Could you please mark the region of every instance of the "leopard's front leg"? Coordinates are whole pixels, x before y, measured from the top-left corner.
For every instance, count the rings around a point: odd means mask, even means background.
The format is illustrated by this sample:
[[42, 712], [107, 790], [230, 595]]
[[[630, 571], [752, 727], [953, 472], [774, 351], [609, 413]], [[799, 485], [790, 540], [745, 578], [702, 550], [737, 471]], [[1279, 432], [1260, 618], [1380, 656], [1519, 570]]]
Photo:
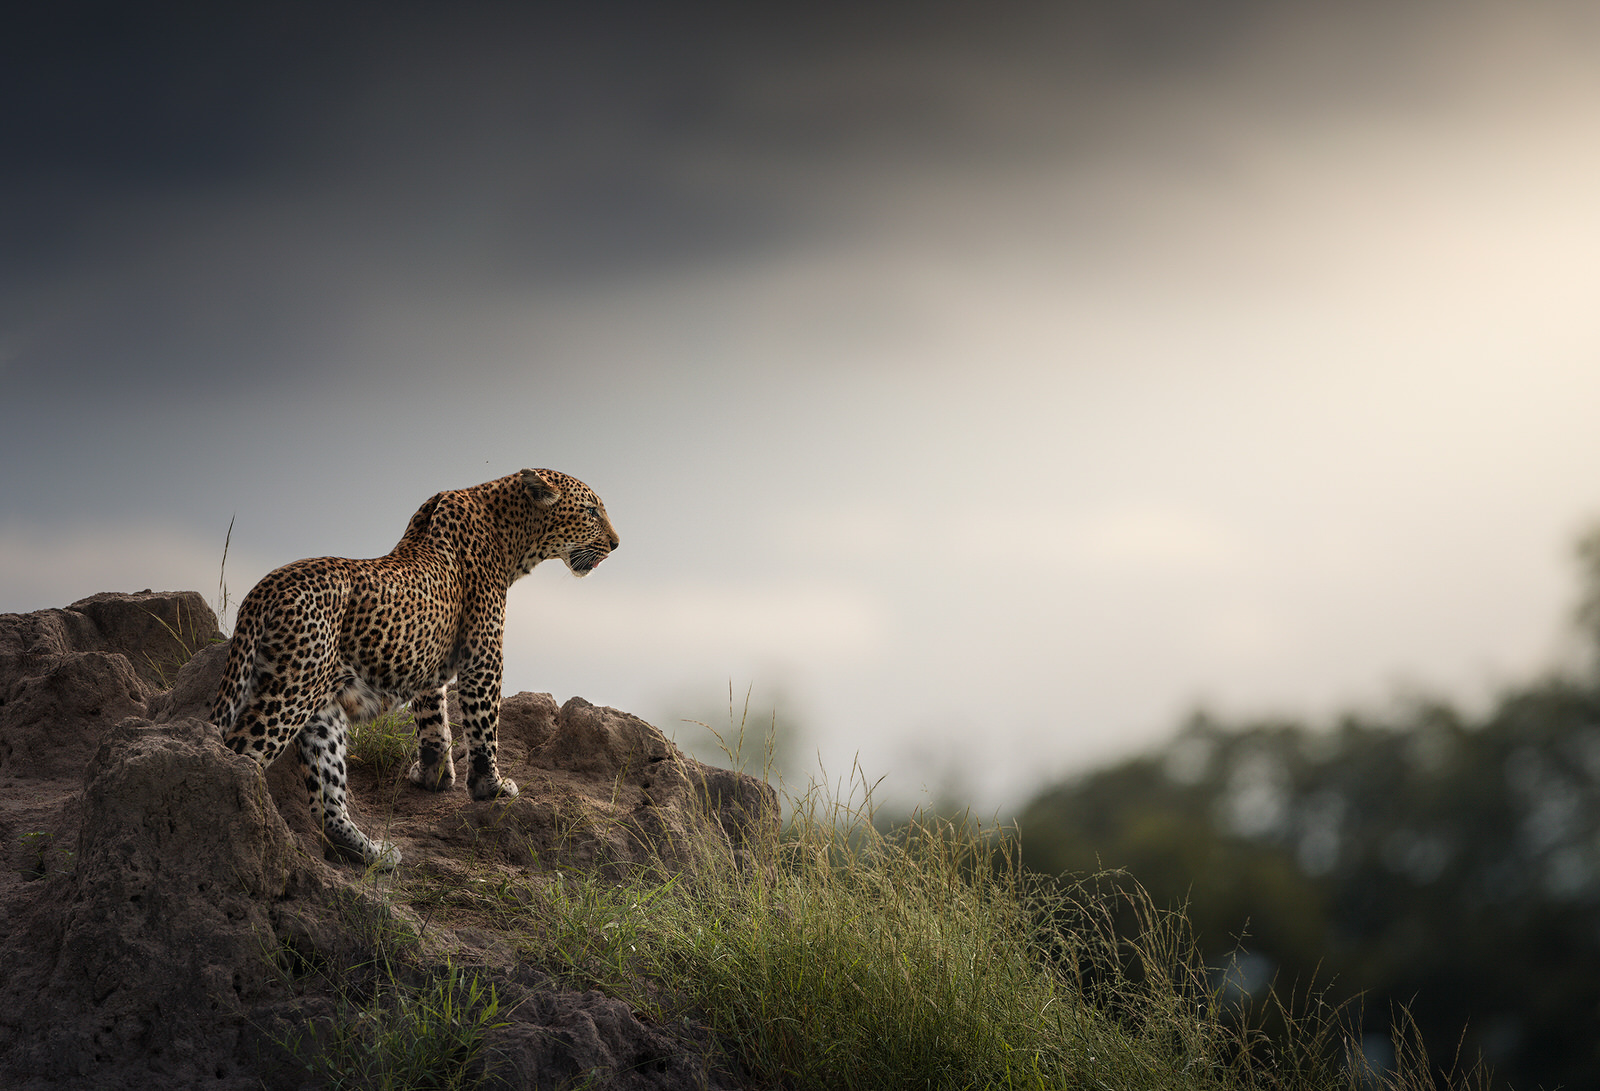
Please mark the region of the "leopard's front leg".
[[472, 799], [511, 798], [518, 795], [518, 788], [514, 781], [500, 775], [497, 765], [497, 733], [501, 683], [501, 660], [496, 648], [495, 653], [462, 675], [456, 686], [462, 715], [462, 727], [468, 743], [468, 786]]
[[436, 691], [423, 692], [414, 697], [411, 704], [418, 743], [418, 758], [409, 769], [408, 778], [412, 783], [432, 791], [450, 790], [455, 784], [455, 772], [451, 748], [451, 732], [446, 717], [446, 687], [441, 687]]

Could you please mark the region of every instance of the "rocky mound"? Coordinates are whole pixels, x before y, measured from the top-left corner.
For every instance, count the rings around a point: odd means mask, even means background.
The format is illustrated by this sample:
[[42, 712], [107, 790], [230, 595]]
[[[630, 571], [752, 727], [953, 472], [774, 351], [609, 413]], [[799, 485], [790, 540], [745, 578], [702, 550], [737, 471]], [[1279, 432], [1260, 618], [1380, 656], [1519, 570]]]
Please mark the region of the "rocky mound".
[[406, 905], [406, 891], [566, 869], [681, 874], [712, 860], [739, 862], [756, 827], [777, 822], [776, 796], [760, 781], [685, 758], [656, 728], [633, 716], [574, 698], [559, 709], [547, 694], [517, 694], [502, 703], [500, 762], [523, 790], [516, 801], [472, 803], [463, 790], [433, 794], [404, 785], [396, 771], [351, 764], [352, 813], [368, 832], [399, 844], [405, 861], [393, 886], [381, 886], [350, 866], [325, 860], [291, 756], [260, 776], [251, 762], [227, 751], [207, 717], [226, 654], [213, 614], [197, 593], [97, 594], [66, 609], [0, 616], [0, 960], [0, 1087], [294, 1088], [308, 1075], [283, 1044], [329, 1023], [333, 995], [281, 971], [285, 951], [303, 965], [360, 966], [375, 923], [408, 931], [425, 954], [491, 975], [510, 1012], [491, 1035], [486, 1074], [491, 1085], [535, 1088], [583, 1078], [600, 1087], [717, 1087], [729, 1084], [705, 1059], [705, 1045], [688, 1026], [649, 1026], [613, 998], [563, 990], [478, 922], [452, 923]]

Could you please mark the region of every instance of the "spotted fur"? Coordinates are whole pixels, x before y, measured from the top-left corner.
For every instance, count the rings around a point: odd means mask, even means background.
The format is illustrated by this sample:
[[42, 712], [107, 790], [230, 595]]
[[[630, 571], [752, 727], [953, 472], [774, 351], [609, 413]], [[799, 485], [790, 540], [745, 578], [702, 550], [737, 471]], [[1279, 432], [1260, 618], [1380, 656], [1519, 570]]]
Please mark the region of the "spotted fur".
[[505, 603], [509, 586], [543, 560], [559, 558], [580, 578], [601, 562], [620, 542], [599, 498], [577, 479], [554, 471], [526, 469], [482, 485], [435, 494], [414, 513], [398, 545], [385, 557], [362, 560], [326, 557], [297, 561], [271, 572], [248, 593], [240, 606], [225, 672], [211, 715], [229, 747], [267, 767], [290, 742], [296, 742], [314, 813], [329, 845], [372, 866], [392, 867], [400, 861], [396, 847], [369, 839], [348, 816], [346, 765], [350, 720], [372, 716], [408, 699], [417, 724], [418, 757], [408, 773], [412, 783], [436, 791], [454, 786], [450, 731], [444, 715], [447, 687], [456, 685], [469, 758], [468, 785], [473, 800], [516, 796], [516, 784], [499, 774], [496, 761]]

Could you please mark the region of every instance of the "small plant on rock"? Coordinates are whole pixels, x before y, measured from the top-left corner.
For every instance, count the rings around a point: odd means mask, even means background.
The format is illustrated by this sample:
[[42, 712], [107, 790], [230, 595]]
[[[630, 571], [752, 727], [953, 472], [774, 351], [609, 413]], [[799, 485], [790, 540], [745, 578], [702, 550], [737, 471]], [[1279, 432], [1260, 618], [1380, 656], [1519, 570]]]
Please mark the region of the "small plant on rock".
[[56, 847], [53, 832], [40, 830], [27, 833], [21, 837], [24, 853], [19, 871], [25, 881], [33, 881], [45, 878], [50, 870], [50, 859], [52, 855], [69, 865], [74, 854], [70, 849]]
[[302, 1038], [287, 1045], [305, 1060], [307, 1069], [330, 1087], [399, 1091], [416, 1087], [452, 1091], [478, 1086], [486, 1032], [501, 1026], [501, 1003], [495, 987], [478, 976], [449, 964], [419, 985], [406, 984], [387, 964], [370, 996], [364, 1002], [344, 1001], [331, 1027], [311, 1023]]
[[179, 670], [191, 660], [206, 643], [221, 643], [221, 636], [213, 636], [210, 641], [201, 641], [191, 618], [187, 633], [182, 618], [182, 601], [175, 604], [175, 624], [169, 622], [152, 611], [146, 611], [171, 637], [175, 646], [167, 655], [157, 657], [146, 652], [143, 657], [163, 689], [170, 689]]

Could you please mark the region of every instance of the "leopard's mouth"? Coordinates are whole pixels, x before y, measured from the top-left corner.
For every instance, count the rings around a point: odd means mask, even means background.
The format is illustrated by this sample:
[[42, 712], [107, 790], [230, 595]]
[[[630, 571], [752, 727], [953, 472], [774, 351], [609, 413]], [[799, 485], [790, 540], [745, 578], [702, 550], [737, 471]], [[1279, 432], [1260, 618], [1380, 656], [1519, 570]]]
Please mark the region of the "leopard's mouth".
[[569, 568], [576, 576], [585, 576], [607, 558], [609, 552], [588, 548], [579, 548], [571, 551], [568, 561]]

